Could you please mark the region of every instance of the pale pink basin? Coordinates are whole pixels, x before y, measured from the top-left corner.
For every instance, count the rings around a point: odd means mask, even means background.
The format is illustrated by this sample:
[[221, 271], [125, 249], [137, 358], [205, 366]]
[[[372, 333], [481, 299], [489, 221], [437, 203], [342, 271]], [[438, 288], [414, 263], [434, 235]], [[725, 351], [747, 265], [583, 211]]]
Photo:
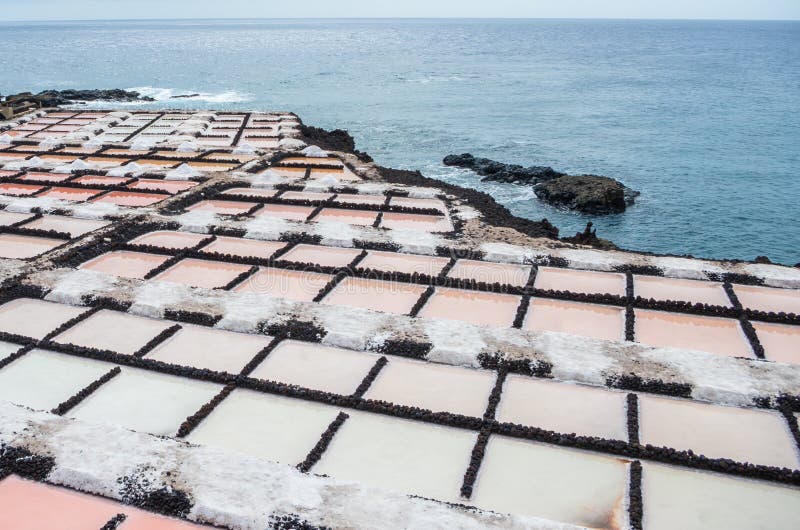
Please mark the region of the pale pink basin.
[[318, 222], [339, 222], [353, 225], [368, 226], [372, 226], [378, 214], [377, 212], [332, 208], [323, 208], [320, 213], [315, 216], [311, 221]]
[[231, 215], [235, 215], [245, 213], [255, 206], [257, 205], [257, 203], [217, 200], [204, 200], [187, 208], [187, 210], [194, 211], [210, 211], [216, 214]]
[[72, 237], [77, 237], [111, 224], [107, 221], [75, 218], [71, 217], [47, 214], [41, 218], [25, 224], [24, 228], [32, 228], [44, 230], [54, 230], [67, 233]]
[[113, 251], [101, 255], [82, 264], [80, 268], [104, 273], [127, 278], [143, 279], [149, 272], [169, 259], [170, 256], [129, 251]]
[[45, 187], [31, 184], [1, 183], [0, 184], [0, 195], [21, 196], [31, 195], [43, 189]]
[[531, 267], [526, 265], [506, 264], [472, 260], [458, 260], [447, 276], [451, 278], [468, 280], [472, 280], [489, 284], [498, 283], [512, 285], [518, 287], [524, 287], [529, 279]]
[[702, 351], [726, 356], [745, 357], [754, 357], [751, 348], [737, 321], [738, 320], [636, 309], [635, 314], [635, 341], [652, 346], [677, 348]]
[[780, 312], [800, 314], [800, 290], [796, 289], [786, 289], [740, 285], [735, 285], [734, 290], [739, 300], [745, 308], [768, 312]]
[[523, 329], [534, 331], [553, 331], [607, 340], [619, 341], [624, 340], [625, 312], [623, 308], [602, 305], [538, 298], [533, 298], [530, 302]]
[[294, 200], [324, 201], [330, 199], [333, 195], [333, 193], [319, 193], [315, 192], [293, 191], [288, 191], [283, 193], [280, 197], [281, 199]]
[[154, 179], [140, 179], [126, 186], [126, 187], [131, 189], [142, 190], [162, 191], [172, 194], [178, 193], [192, 188], [198, 185], [198, 182]]
[[152, 319], [115, 311], [101, 310], [58, 335], [53, 340], [58, 343], [69, 344], [91, 348], [105, 349], [123, 354], [132, 355], [160, 333], [171, 327], [172, 323], [167, 321]]
[[0, 331], [40, 339], [63, 324], [84, 312], [86, 308], [77, 307], [40, 300], [22, 298], [7, 302], [0, 307]]
[[567, 291], [575, 293], [592, 294], [610, 294], [624, 297], [626, 293], [626, 282], [624, 274], [543, 267], [539, 267], [537, 273], [534, 287], [538, 289], [557, 291]]
[[309, 302], [313, 300], [321, 290], [332, 279], [330, 275], [304, 271], [296, 271], [263, 267], [255, 274], [233, 289], [237, 292], [247, 292], [270, 295], [291, 300]]
[[314, 207], [299, 206], [279, 204], [267, 204], [253, 214], [256, 216], [262, 216], [286, 219], [296, 221], [305, 221], [314, 210]]
[[758, 322], [752, 322], [760, 342], [765, 351], [765, 357], [769, 360], [793, 364], [800, 364], [800, 326]]
[[335, 202], [350, 204], [357, 204], [380, 205], [384, 204], [385, 200], [385, 196], [379, 195], [353, 194], [338, 194], [335, 200]]
[[315, 245], [300, 244], [281, 256], [280, 259], [293, 262], [302, 263], [311, 263], [323, 266], [338, 267], [342, 267], [346, 266], [356, 258], [361, 252], [360, 250], [346, 248], [330, 247]]
[[717, 282], [644, 276], [634, 276], [634, 295], [647, 299], [682, 301], [693, 303], [699, 303], [730, 307], [731, 303], [721, 284]]
[[170, 249], [183, 249], [190, 248], [195, 246], [208, 237], [202, 234], [174, 231], [155, 231], [136, 237], [130, 241], [131, 244], [146, 245], [150, 245]]
[[435, 292], [419, 312], [419, 317], [460, 320], [481, 326], [503, 327], [512, 325], [520, 302], [520, 297], [514, 295], [474, 291], [437, 287]]
[[387, 229], [417, 230], [427, 232], [447, 232], [453, 230], [453, 226], [447, 216], [437, 216], [384, 212], [380, 226]]
[[9, 226], [13, 224], [18, 223], [33, 216], [33, 214], [27, 213], [21, 213], [9, 212], [0, 210], [0, 226]]
[[286, 246], [286, 242], [272, 241], [264, 241], [231, 237], [218, 236], [216, 240], [202, 248], [202, 252], [207, 252], [231, 255], [245, 257], [255, 257], [264, 259], [268, 259], [276, 252]]
[[437, 276], [449, 261], [447, 258], [426, 256], [379, 251], [369, 251], [367, 255], [358, 265], [359, 268], [379, 270], [389, 272], [397, 272], [411, 274], [415, 273], [433, 276]]
[[155, 280], [176, 282], [195, 287], [208, 288], [222, 288], [241, 274], [249, 270], [251, 266], [188, 258], [181, 261], [154, 277]]
[[5, 233], [0, 235], [0, 258], [5, 258], [26, 259], [35, 257], [65, 243], [63, 240], [32, 236]]
[[77, 202], [86, 200], [103, 191], [102, 189], [87, 189], [60, 187], [54, 187], [42, 193], [37, 197], [45, 197]]
[[322, 303], [332, 305], [340, 305], [398, 314], [408, 314], [411, 309], [426, 289], [424, 286], [394, 282], [348, 277], [343, 280], [323, 299]]
[[234, 195], [249, 196], [257, 198], [270, 198], [274, 196], [278, 191], [273, 189], [249, 188], [232, 188], [224, 191], [221, 195]]

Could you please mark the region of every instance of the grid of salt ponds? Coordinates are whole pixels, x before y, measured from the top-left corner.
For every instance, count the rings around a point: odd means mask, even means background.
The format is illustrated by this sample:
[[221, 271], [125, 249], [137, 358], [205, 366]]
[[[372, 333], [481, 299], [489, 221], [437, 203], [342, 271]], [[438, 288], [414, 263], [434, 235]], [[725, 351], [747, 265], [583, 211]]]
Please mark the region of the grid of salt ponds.
[[[91, 421], [114, 423], [131, 429], [161, 435], [175, 435], [180, 429], [190, 442], [211, 445], [374, 486], [504, 512], [545, 517], [595, 528], [615, 528], [625, 523], [631, 460], [613, 455], [491, 433], [483, 443], [484, 453], [468, 499], [461, 497], [481, 423], [472, 428], [431, 421], [424, 416], [380, 412], [365, 405], [381, 403], [478, 418], [561, 433], [629, 442], [629, 395], [616, 391], [509, 374], [497, 389], [498, 373], [394, 357], [388, 360], [376, 354], [263, 335], [239, 333], [104, 310], [100, 311], [23, 298], [0, 305], [0, 332], [40, 341], [39, 347], [15, 356], [18, 346], [0, 342], [0, 398], [37, 409], [55, 409], [122, 364], [121, 371], [64, 412], [68, 416]], [[734, 408], [639, 393], [636, 411], [638, 442], [764, 466], [800, 469], [800, 454], [784, 417], [776, 411]], [[751, 528], [757, 523], [770, 528], [793, 528], [800, 504], [800, 489], [645, 461], [642, 488], [646, 528], [666, 528], [677, 518], [688, 528], [703, 528], [696, 521], [723, 523], [726, 528]], [[244, 375], [266, 385], [234, 385], [223, 390], [222, 379], [205, 378], [193, 369]], [[692, 497], [676, 511], [673, 495], [702, 480], [703, 487], [691, 488], [704, 502]], [[320, 455], [314, 451], [332, 424], [338, 424]], [[308, 398], [315, 390], [336, 397], [333, 401]], [[108, 350], [121, 356], [111, 357], [80, 349]], [[208, 415], [196, 413], [217, 396]], [[135, 369], [122, 359], [141, 358]], [[500, 402], [491, 414], [493, 394]]]
[[[427, 232], [450, 232], [455, 229], [448, 215], [445, 203], [439, 199], [410, 199], [406, 197], [326, 192], [290, 191], [256, 188], [233, 188], [224, 191], [212, 199], [202, 200], [188, 207], [188, 211], [209, 211], [219, 215], [246, 215], [256, 218], [275, 218], [299, 222], [330, 222], [397, 230], [413, 230]], [[434, 209], [436, 214], [426, 213]], [[380, 211], [378, 207], [383, 207], [386, 211]]]
[[0, 210], [0, 258], [27, 259], [36, 257], [48, 251], [65, 244], [71, 240], [110, 224], [110, 221], [82, 219], [59, 215], [23, 213], [11, 212]]
[[168, 180], [152, 176], [140, 177], [129, 174], [125, 176], [110, 176], [102, 173], [92, 174], [83, 174], [34, 171], [22, 171], [11, 177], [0, 177], [0, 195], [23, 197], [49, 198], [78, 203], [84, 202], [95, 203], [104, 203], [127, 207], [141, 207], [153, 205], [166, 199], [173, 195], [190, 189], [199, 183], [188, 180]]
[[[390, 252], [260, 240], [157, 230], [131, 240], [127, 249], [102, 254], [80, 267], [124, 277], [170, 281], [200, 287], [267, 294], [291, 300], [352, 307], [427, 318], [462, 320], [479, 326], [516, 327], [533, 331], [553, 331], [613, 341], [626, 340], [625, 274], [552, 268]], [[678, 348], [729, 356], [755, 358], [751, 344], [737, 319], [636, 308], [634, 312], [634, 337], [637, 342], [658, 347]], [[755, 321], [753, 325], [768, 360], [800, 364], [800, 326]], [[634, 276], [634, 293], [642, 282], [652, 295], [658, 287], [672, 300], [693, 302], [712, 299], [721, 305], [725, 300], [716, 296], [723, 286], [714, 282]], [[750, 293], [743, 303], [746, 308], [794, 307], [800, 297], [798, 290], [736, 285], [733, 291]], [[617, 295], [622, 306], [548, 297], [548, 292]], [[164, 254], [148, 253], [149, 247], [162, 247]], [[481, 288], [499, 283], [500, 289]], [[676, 284], [684, 285], [684, 292], [674, 288]], [[533, 296], [528, 296], [532, 279]]]
[[37, 117], [21, 124], [3, 133], [16, 138], [36, 140], [46, 140], [52, 138], [58, 138], [80, 130], [95, 123], [97, 120], [109, 116], [104, 112], [53, 112], [41, 117]]
[[198, 144], [209, 147], [227, 147], [248, 144], [257, 148], [269, 149], [277, 148], [280, 139], [294, 132], [300, 126], [296, 116], [253, 113], [223, 113], [135, 112], [114, 120], [110, 126], [107, 120], [111, 115], [101, 112], [70, 113], [66, 112], [56, 112], [35, 118], [6, 132], [13, 137], [37, 140], [57, 138], [79, 131], [93, 132], [98, 126], [102, 126], [102, 132], [95, 137], [102, 142], [127, 142], [141, 140], [157, 143], [170, 141], [179, 142], [178, 137], [193, 137]]
[[152, 513], [108, 499], [75, 491], [61, 487], [40, 483], [11, 475], [0, 480], [0, 528], [18, 530], [94, 530], [104, 528], [116, 528], [120, 530], [186, 530], [211, 528], [204, 525], [200, 525]]

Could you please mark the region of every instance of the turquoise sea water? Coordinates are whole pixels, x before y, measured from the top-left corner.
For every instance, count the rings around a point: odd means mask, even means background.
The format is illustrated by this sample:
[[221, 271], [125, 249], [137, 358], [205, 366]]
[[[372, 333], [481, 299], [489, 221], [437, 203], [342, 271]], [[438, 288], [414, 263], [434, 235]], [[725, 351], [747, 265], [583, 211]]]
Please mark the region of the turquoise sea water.
[[[487, 191], [517, 214], [535, 219], [547, 217], [567, 236], [594, 220], [599, 234], [629, 249], [709, 257], [749, 259], [765, 254], [779, 263], [800, 263], [800, 22], [600, 21], [533, 20], [529, 21], [452, 20], [338, 21], [185, 21], [38, 23], [0, 23], [4, 63], [0, 69], [0, 93], [53, 88], [140, 88], [162, 100], [148, 106], [235, 109], [276, 109], [296, 111], [308, 124], [349, 129], [361, 147], [386, 166], [420, 169], [427, 175]], [[571, 173], [609, 174], [643, 193], [635, 206], [622, 215], [597, 218], [560, 211], [539, 203], [529, 188], [481, 183], [473, 173], [441, 166], [442, 156], [464, 151], [506, 162], [552, 166]], [[202, 96], [186, 100], [168, 100], [170, 95], [199, 92]]]

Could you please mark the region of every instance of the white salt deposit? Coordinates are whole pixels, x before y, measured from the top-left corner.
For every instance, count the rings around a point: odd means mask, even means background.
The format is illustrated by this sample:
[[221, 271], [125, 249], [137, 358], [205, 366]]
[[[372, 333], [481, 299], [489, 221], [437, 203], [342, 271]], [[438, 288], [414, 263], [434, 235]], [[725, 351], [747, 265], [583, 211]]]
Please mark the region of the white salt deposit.
[[66, 304], [78, 305], [82, 305], [82, 297], [94, 293], [101, 293], [115, 286], [117, 278], [113, 276], [99, 272], [86, 269], [76, 269], [67, 273], [58, 280], [51, 291], [46, 295], [45, 299]]
[[12, 138], [10, 135], [6, 134], [2, 134], [1, 136], [0, 134], [0, 145], [10, 145], [12, 142]]
[[312, 158], [327, 158], [329, 154], [328, 152], [315, 145], [311, 145], [300, 151], [304, 156]]
[[75, 171], [79, 171], [92, 169], [95, 167], [90, 163], [88, 163], [79, 159], [75, 160], [69, 164], [57, 166], [53, 171], [54, 173], [67, 174], [71, 173]]
[[132, 151], [145, 151], [149, 150], [153, 148], [155, 144], [152, 140], [144, 138], [137, 138], [130, 144], [129, 149]]
[[54, 138], [50, 137], [52, 138], [47, 138], [43, 140], [39, 143], [39, 147], [44, 150], [50, 150], [55, 149], [63, 145], [62, 141], [58, 138]]
[[233, 154], [240, 155], [256, 155], [256, 150], [254, 146], [246, 142], [239, 144], [232, 152]]
[[190, 141], [184, 141], [177, 147], [176, 151], [181, 153], [194, 152], [198, 152], [199, 146], [196, 142]]
[[172, 170], [167, 172], [165, 178], [168, 180], [189, 180], [192, 178], [198, 177], [202, 175], [202, 172], [185, 163]]
[[284, 182], [284, 178], [273, 170], [267, 169], [267, 170], [251, 178], [251, 186], [258, 188], [270, 188], [277, 184]]
[[108, 177], [109, 176], [121, 177], [126, 176], [137, 176], [142, 174], [146, 172], [147, 168], [134, 162], [131, 162], [123, 166], [120, 166], [113, 168], [107, 172]]
[[283, 138], [278, 143], [278, 147], [282, 149], [291, 150], [296, 150], [304, 148], [307, 144], [300, 140], [293, 138]]
[[246, 232], [245, 237], [253, 239], [268, 240], [278, 240], [283, 233], [290, 231], [292, 225], [286, 220], [278, 217], [258, 216], [246, 222], [245, 226]]

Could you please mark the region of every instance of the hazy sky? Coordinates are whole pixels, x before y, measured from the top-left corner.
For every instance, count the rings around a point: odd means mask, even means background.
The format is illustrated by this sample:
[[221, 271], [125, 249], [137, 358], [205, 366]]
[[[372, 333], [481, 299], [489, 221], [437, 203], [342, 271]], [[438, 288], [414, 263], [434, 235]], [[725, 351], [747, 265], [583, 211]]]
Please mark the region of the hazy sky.
[[306, 0], [294, 2], [283, 0], [120, 0], [0, 0], [0, 20], [66, 20], [157, 18], [245, 18], [402, 17], [509, 17], [540, 18], [615, 18], [800, 19], [800, 0], [383, 0]]

